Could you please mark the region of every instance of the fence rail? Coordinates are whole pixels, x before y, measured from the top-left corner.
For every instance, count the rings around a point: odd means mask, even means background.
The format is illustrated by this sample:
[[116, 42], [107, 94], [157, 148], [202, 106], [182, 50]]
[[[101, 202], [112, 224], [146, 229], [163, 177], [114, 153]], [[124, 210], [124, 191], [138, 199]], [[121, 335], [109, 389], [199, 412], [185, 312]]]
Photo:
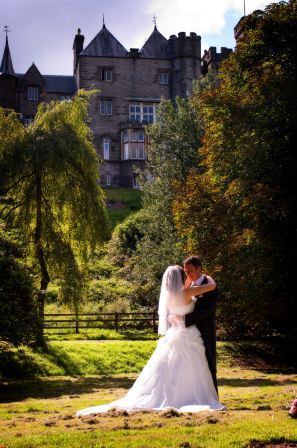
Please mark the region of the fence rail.
[[117, 312], [111, 313], [93, 313], [73, 314], [69, 313], [55, 314], [45, 314], [44, 325], [44, 330], [69, 330], [73, 329], [77, 335], [81, 329], [114, 329], [118, 331], [135, 328], [148, 329], [152, 329], [155, 333], [157, 330], [158, 315], [155, 309], [151, 311], [143, 312], [133, 312], [121, 313]]

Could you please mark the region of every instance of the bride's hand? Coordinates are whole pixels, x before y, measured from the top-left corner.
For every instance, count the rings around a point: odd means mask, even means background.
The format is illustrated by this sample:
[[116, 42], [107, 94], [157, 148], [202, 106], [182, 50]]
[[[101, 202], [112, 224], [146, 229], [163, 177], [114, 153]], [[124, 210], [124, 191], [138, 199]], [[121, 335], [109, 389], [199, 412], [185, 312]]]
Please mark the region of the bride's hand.
[[170, 324], [170, 325], [174, 327], [181, 326], [184, 324], [184, 316], [179, 315], [172, 313], [171, 312], [168, 316], [168, 321]]

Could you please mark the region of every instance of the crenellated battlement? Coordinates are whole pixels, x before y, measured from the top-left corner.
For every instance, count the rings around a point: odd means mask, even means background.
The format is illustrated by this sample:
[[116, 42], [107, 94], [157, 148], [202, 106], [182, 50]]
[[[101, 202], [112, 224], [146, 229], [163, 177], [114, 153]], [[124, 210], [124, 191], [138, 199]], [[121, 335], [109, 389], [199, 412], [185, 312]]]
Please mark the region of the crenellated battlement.
[[185, 57], [196, 58], [201, 59], [201, 37], [192, 31], [188, 37], [185, 32], [179, 32], [178, 37], [175, 35], [171, 35], [168, 41], [172, 57], [175, 58]]
[[221, 47], [221, 51], [219, 53], [216, 48], [217, 47], [210, 47], [208, 50], [204, 50], [204, 55], [203, 53], [202, 60], [203, 74], [207, 73], [209, 69], [218, 69], [224, 59], [227, 59], [232, 52], [232, 49], [227, 48], [225, 47]]

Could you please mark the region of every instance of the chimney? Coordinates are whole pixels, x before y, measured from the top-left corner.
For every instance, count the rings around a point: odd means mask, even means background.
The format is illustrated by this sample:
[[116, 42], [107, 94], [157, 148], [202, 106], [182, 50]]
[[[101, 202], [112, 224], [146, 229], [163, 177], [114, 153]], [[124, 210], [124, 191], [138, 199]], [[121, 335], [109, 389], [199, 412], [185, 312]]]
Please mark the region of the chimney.
[[77, 33], [75, 36], [73, 47], [74, 60], [73, 67], [74, 71], [74, 75], [75, 75], [79, 59], [79, 55], [83, 50], [84, 37], [85, 36], [81, 35], [81, 30], [79, 27]]
[[137, 48], [130, 48], [130, 50], [128, 54], [130, 58], [139, 58], [140, 56], [139, 49]]

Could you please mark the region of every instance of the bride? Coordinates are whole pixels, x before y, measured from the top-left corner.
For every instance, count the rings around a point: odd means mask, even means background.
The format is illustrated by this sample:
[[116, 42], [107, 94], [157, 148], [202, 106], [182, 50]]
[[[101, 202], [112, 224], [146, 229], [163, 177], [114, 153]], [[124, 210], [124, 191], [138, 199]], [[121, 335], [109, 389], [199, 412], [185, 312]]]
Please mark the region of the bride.
[[169, 326], [168, 315], [172, 313], [182, 316], [193, 311], [194, 305], [193, 297], [213, 290], [216, 286], [213, 280], [209, 278], [211, 282], [205, 285], [185, 287], [186, 276], [182, 267], [175, 265], [167, 268], [163, 276], [159, 304], [159, 326], [158, 333], [165, 336], [158, 341], [156, 349], [131, 388], [124, 397], [108, 404], [90, 407], [77, 412], [76, 416], [82, 416], [105, 412], [111, 409], [118, 409], [130, 411], [135, 409], [158, 410], [173, 408], [181, 412], [197, 412], [207, 410], [218, 410], [225, 408], [218, 400], [218, 397], [207, 362], [204, 344], [197, 326], [185, 327], [182, 319], [179, 325]]

